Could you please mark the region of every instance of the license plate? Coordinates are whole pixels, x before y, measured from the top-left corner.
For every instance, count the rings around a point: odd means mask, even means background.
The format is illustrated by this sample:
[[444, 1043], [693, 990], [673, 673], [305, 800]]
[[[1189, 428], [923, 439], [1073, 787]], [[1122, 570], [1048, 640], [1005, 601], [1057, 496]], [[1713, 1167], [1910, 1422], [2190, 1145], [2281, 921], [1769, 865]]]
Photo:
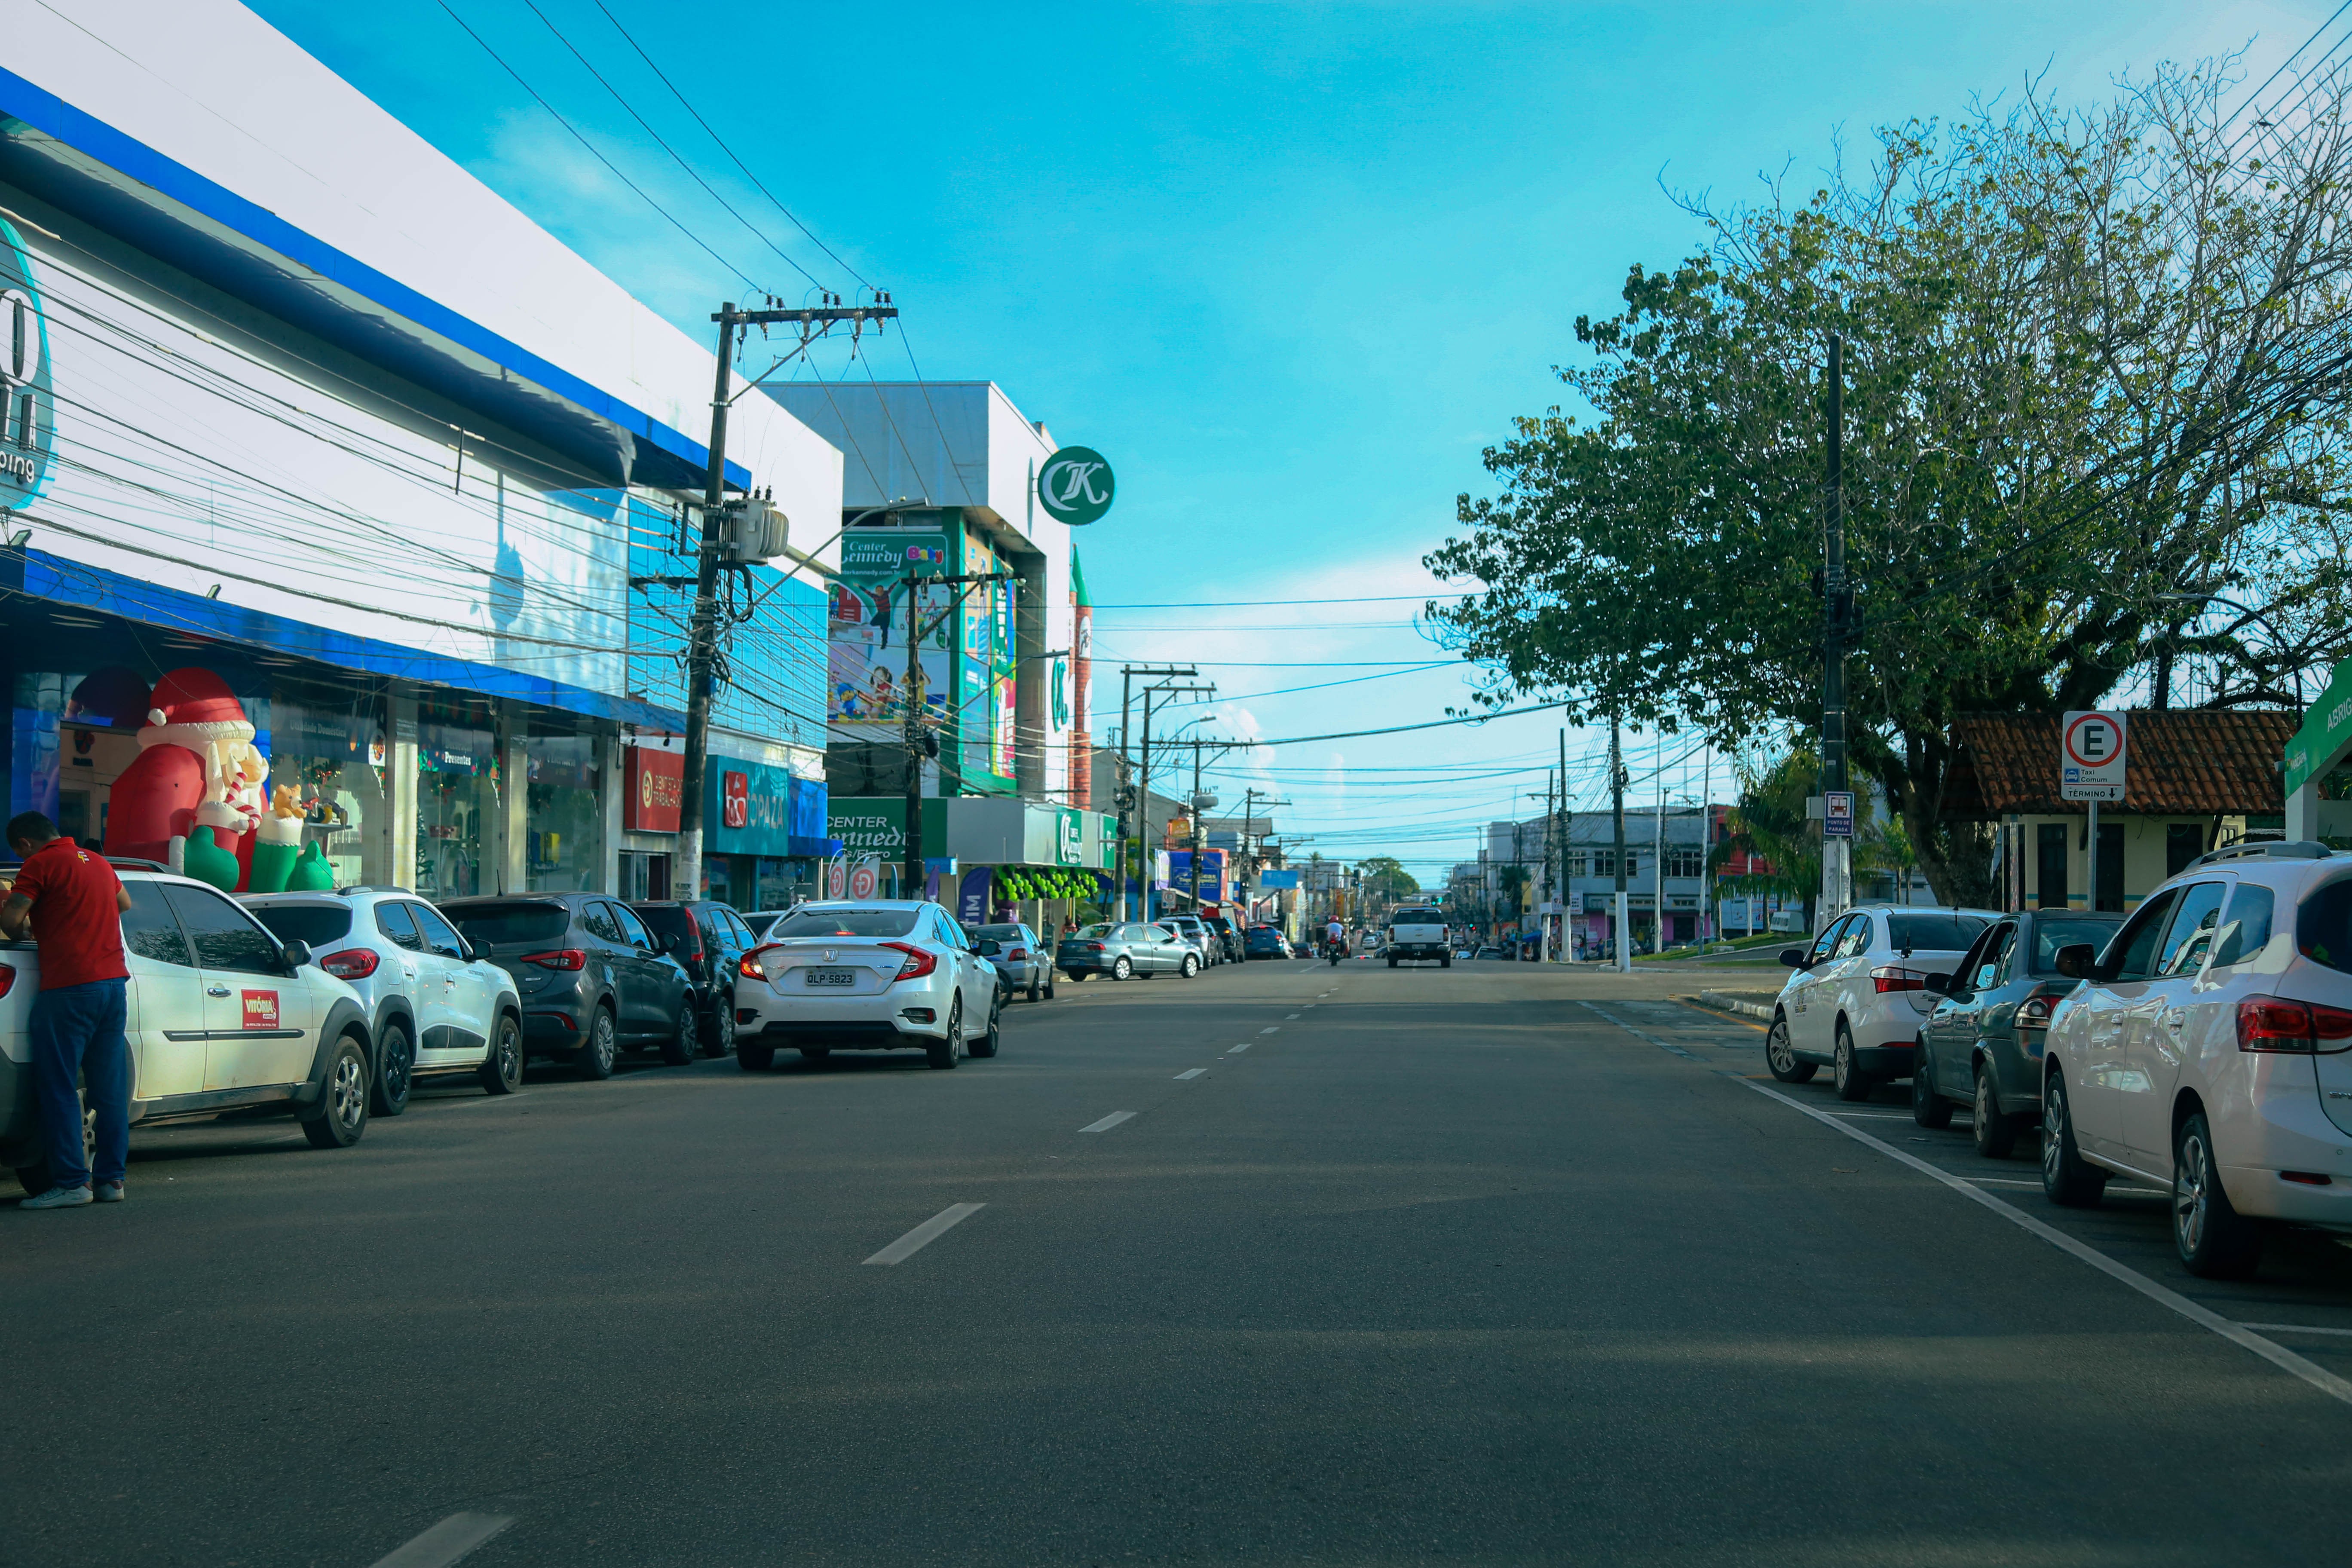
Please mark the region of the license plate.
[[832, 969], [811, 969], [804, 971], [808, 986], [853, 986], [856, 983], [857, 972], [852, 969], [835, 968]]

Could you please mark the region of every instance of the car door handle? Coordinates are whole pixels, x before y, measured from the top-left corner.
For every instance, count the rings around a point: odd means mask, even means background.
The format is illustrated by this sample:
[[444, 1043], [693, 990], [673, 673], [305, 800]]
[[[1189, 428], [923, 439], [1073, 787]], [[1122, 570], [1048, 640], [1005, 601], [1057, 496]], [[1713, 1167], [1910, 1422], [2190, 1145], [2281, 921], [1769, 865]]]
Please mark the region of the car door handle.
[[214, 985], [206, 987], [206, 995], [225, 998], [232, 994], [229, 987]]

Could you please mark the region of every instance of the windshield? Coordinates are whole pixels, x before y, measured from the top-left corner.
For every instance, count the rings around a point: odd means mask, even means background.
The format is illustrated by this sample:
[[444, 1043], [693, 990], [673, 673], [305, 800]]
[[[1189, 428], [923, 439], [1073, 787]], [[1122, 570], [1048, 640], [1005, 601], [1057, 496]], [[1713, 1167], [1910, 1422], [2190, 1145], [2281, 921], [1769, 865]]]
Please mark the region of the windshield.
[[782, 918], [765, 934], [770, 941], [830, 937], [894, 938], [906, 936], [914, 931], [919, 911], [906, 909], [869, 909], [851, 908], [814, 910], [803, 908]]
[[561, 940], [570, 929], [570, 911], [564, 905], [543, 902], [521, 902], [451, 906], [441, 910], [475, 946], [491, 948], [510, 944], [548, 942]]
[[1965, 952], [1990, 922], [1985, 918], [1946, 911], [1926, 912], [1895, 911], [1886, 915], [1892, 945], [1898, 950]]
[[300, 941], [321, 952], [327, 944], [341, 942], [349, 935], [352, 922], [352, 909], [347, 903], [296, 903], [248, 906], [248, 911], [282, 942]]

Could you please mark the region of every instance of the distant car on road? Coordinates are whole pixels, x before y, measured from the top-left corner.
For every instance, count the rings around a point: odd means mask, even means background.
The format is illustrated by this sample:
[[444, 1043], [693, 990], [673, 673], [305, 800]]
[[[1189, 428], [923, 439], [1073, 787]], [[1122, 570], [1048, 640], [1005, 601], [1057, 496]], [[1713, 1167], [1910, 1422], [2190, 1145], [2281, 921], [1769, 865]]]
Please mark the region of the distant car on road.
[[2054, 1008], [2081, 984], [2056, 972], [2055, 954], [2062, 947], [2086, 942], [2102, 948], [2124, 921], [2122, 914], [2038, 909], [2010, 915], [1989, 927], [1950, 973], [1929, 973], [1927, 989], [1942, 996], [1919, 1030], [1920, 1055], [1913, 1068], [1914, 1117], [1922, 1127], [1948, 1127], [1956, 1100], [1972, 1105], [1972, 1136], [1979, 1152], [1992, 1159], [2008, 1156], [2021, 1130], [2040, 1120], [2044, 1037]]
[[1848, 1101], [1865, 1100], [1880, 1081], [1911, 1077], [1919, 1031], [1937, 999], [1926, 986], [1929, 972], [1950, 973], [1989, 924], [2000, 918], [1997, 912], [1910, 906], [1870, 906], [1852, 911], [1823, 931], [1809, 949], [1787, 948], [1780, 959], [1792, 970], [1777, 999], [1766, 1042], [1767, 1066], [1780, 1082], [1807, 1082], [1821, 1065], [1831, 1065], [1837, 1094]]
[[1472, 956], [1477, 960], [1503, 960], [1507, 956], [1504, 949], [1498, 946], [1483, 946], [1476, 949]]
[[698, 1008], [688, 973], [627, 906], [603, 895], [574, 892], [510, 896], [487, 895], [449, 900], [439, 907], [473, 948], [512, 975], [524, 1006], [524, 1044], [528, 1053], [568, 1061], [583, 1079], [610, 1078], [624, 1045], [658, 1048], [665, 1061], [682, 1066], [695, 1059], [699, 1048]]
[[1249, 959], [1286, 959], [1292, 956], [1290, 946], [1278, 929], [1272, 926], [1254, 926], [1248, 930], [1244, 938], [1244, 956]]
[[964, 931], [977, 952], [990, 960], [997, 970], [1004, 994], [1024, 994], [1031, 1003], [1054, 996], [1055, 970], [1052, 957], [1035, 933], [1023, 922], [967, 926]]
[[1077, 980], [1102, 973], [1115, 980], [1174, 973], [1189, 978], [1199, 972], [1202, 961], [1198, 951], [1170, 927], [1132, 921], [1097, 923], [1066, 932], [1055, 957], [1060, 971]]

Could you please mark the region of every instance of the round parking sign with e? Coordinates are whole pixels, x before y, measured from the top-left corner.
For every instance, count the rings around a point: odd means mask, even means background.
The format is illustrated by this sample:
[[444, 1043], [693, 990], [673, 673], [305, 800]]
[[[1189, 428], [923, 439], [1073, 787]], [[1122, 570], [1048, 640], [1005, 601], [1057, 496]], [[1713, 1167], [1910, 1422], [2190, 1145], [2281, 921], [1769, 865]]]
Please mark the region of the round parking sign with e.
[[2096, 712], [2076, 714], [2065, 731], [2065, 747], [2069, 763], [2082, 768], [2103, 768], [2110, 766], [2121, 760], [2125, 746], [2123, 730], [2111, 715]]

